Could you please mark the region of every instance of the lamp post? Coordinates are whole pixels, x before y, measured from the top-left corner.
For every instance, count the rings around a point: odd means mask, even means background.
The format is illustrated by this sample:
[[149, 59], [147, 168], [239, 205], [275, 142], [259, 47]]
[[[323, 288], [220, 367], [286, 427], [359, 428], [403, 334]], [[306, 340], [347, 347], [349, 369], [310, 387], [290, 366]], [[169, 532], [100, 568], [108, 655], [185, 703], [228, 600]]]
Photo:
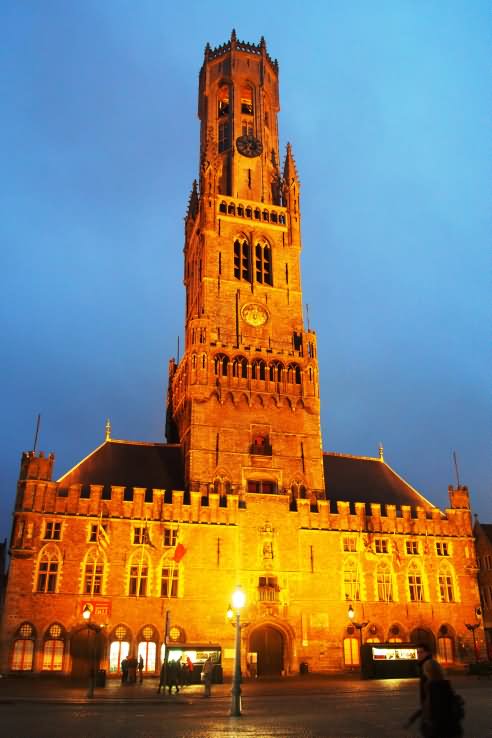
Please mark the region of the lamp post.
[[93, 644], [92, 653], [90, 647], [90, 635], [91, 625], [90, 627], [91, 610], [90, 606], [86, 604], [81, 615], [87, 624], [87, 648], [89, 659], [88, 658], [89, 668], [89, 684], [87, 694], [87, 698], [93, 698], [94, 694], [95, 664], [94, 666], [95, 656], [95, 643]]
[[362, 647], [363, 643], [362, 638], [362, 630], [368, 625], [368, 621], [358, 622], [354, 621], [355, 613], [351, 603], [348, 610], [348, 616], [353, 626], [358, 630], [359, 636], [359, 668], [362, 673]]
[[472, 633], [474, 650], [475, 656], [475, 663], [478, 663], [479, 660], [478, 655], [478, 651], [477, 647], [475, 631], [480, 627], [480, 623], [479, 622], [471, 624], [465, 623], [465, 627]]
[[228, 618], [232, 620], [235, 614], [236, 621], [235, 624], [236, 628], [235, 637], [235, 655], [234, 670], [231, 694], [231, 708], [230, 715], [236, 717], [241, 716], [241, 634], [240, 611], [244, 607], [246, 599], [244, 591], [239, 585], [232, 595], [232, 607], [230, 606], [227, 613]]

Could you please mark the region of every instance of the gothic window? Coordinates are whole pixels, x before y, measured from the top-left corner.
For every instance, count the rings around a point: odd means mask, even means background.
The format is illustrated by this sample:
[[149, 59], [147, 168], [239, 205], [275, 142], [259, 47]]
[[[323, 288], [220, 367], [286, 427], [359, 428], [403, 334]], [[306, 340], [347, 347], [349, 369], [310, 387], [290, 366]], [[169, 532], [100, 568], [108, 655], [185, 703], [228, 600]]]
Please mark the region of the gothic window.
[[290, 364], [287, 368], [287, 382], [292, 383], [301, 384], [301, 374], [300, 367], [296, 364]]
[[34, 641], [35, 635], [33, 627], [30, 623], [21, 623], [16, 635], [13, 646], [10, 663], [10, 667], [12, 671], [31, 671], [33, 667], [34, 649]]
[[219, 118], [228, 116], [230, 111], [230, 103], [229, 99], [230, 97], [228, 85], [224, 85], [219, 88], [218, 95], [218, 116]]
[[229, 359], [226, 355], [222, 354], [217, 354], [214, 358], [214, 368], [216, 376], [227, 376], [227, 370]]
[[225, 201], [221, 201], [220, 205], [219, 206], [219, 212], [226, 214], [227, 212], [227, 205]]
[[110, 644], [109, 657], [109, 669], [110, 673], [116, 673], [120, 672], [121, 666], [121, 662], [128, 657], [130, 648], [130, 634], [125, 626], [121, 625], [117, 625], [113, 634], [113, 639]]
[[129, 589], [128, 591], [130, 596], [146, 596], [148, 592], [148, 581], [149, 573], [148, 558], [143, 551], [135, 555], [131, 561], [129, 573]]
[[455, 602], [456, 598], [455, 597], [453, 577], [451, 570], [449, 566], [444, 565], [440, 567], [438, 574], [438, 578], [439, 598], [441, 602]]
[[393, 602], [392, 581], [392, 576], [390, 568], [386, 562], [383, 562], [378, 565], [376, 573], [377, 600], [384, 602]]
[[104, 559], [95, 551], [91, 551], [88, 555], [86, 561], [84, 575], [84, 594], [97, 595], [102, 594], [102, 587], [104, 568]]
[[243, 206], [239, 204], [237, 208], [237, 215], [240, 217], [244, 217], [244, 208]]
[[252, 280], [251, 251], [249, 243], [245, 240], [241, 242], [237, 238], [234, 244], [234, 277], [237, 279], [241, 279], [251, 283]]
[[266, 363], [262, 360], [255, 360], [252, 365], [252, 378], [258, 380], [264, 381], [266, 376]]
[[42, 554], [39, 561], [36, 591], [44, 593], [53, 593], [56, 591], [57, 581], [59, 570], [59, 562], [57, 552], [45, 550]]
[[228, 211], [227, 211], [229, 215], [235, 215], [235, 204], [231, 202], [228, 206]]
[[415, 602], [424, 601], [424, 588], [422, 574], [420, 569], [416, 562], [412, 561], [409, 565], [408, 570], [408, 582], [409, 598], [411, 602]]
[[255, 260], [256, 270], [256, 282], [263, 283], [272, 286], [273, 283], [272, 278], [272, 258], [271, 249], [269, 246], [258, 243], [255, 250], [256, 262]]
[[260, 220], [261, 218], [261, 212], [259, 208], [256, 208], [254, 211], [254, 216], [255, 220]]
[[[139, 660], [141, 656], [144, 664], [143, 669], [144, 673], [150, 673], [155, 672], [156, 668], [157, 645], [156, 640], [151, 640], [154, 636], [152, 627], [148, 626], [143, 629], [142, 635], [144, 636], [145, 640], [138, 642], [137, 656]], [[144, 631], [149, 631], [153, 634], [147, 639]]]
[[248, 115], [253, 115], [253, 93], [251, 87], [247, 86], [243, 86], [241, 89], [241, 113]]
[[234, 358], [233, 365], [233, 376], [240, 378], [247, 378], [247, 358], [239, 356]]
[[53, 521], [48, 521], [45, 523], [44, 540], [60, 540], [61, 536], [61, 523]]
[[162, 567], [161, 572], [161, 585], [160, 596], [169, 598], [171, 597], [176, 598], [178, 594], [178, 579], [179, 569], [177, 565], [171, 567], [167, 566]]
[[271, 382], [278, 382], [282, 381], [283, 375], [284, 367], [282, 363], [278, 361], [275, 361], [270, 364], [269, 370], [270, 369], [269, 377]]
[[265, 209], [262, 214], [263, 218], [263, 222], [264, 221], [268, 222], [269, 220], [269, 212]]
[[219, 153], [228, 150], [230, 147], [230, 126], [229, 122], [220, 122], [218, 129], [218, 149]]
[[360, 601], [360, 586], [358, 566], [356, 559], [346, 559], [343, 570], [343, 596], [346, 601]]

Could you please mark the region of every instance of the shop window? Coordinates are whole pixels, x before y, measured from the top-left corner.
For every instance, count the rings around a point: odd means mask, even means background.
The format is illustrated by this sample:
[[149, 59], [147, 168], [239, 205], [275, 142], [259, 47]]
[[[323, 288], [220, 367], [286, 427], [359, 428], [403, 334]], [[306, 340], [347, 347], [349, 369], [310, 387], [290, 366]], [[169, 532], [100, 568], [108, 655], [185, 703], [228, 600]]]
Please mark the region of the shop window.
[[351, 635], [344, 638], [343, 645], [344, 659], [344, 663], [346, 667], [354, 667], [359, 666], [360, 661], [359, 658], [359, 643], [357, 638]]
[[21, 639], [14, 641], [10, 667], [12, 671], [31, 671], [33, 667], [34, 648], [34, 644], [32, 640], [24, 639]]
[[130, 644], [128, 641], [120, 640], [111, 641], [109, 652], [109, 672], [114, 674], [121, 672], [121, 662], [128, 657], [130, 649]]
[[48, 521], [45, 523], [44, 540], [60, 540], [61, 536], [61, 522]]
[[60, 639], [49, 639], [45, 641], [43, 651], [43, 658], [42, 671], [62, 671], [64, 650], [64, 641]]
[[143, 641], [138, 644], [138, 649], [137, 658], [142, 657], [144, 666], [142, 670], [146, 673], [152, 673], [156, 671], [157, 644], [152, 641]]
[[56, 591], [59, 568], [59, 564], [57, 552], [45, 551], [41, 556], [38, 567], [38, 571], [36, 591], [42, 593], [55, 593]]
[[178, 581], [179, 569], [177, 565], [170, 567], [163, 567], [161, 570], [161, 590], [160, 597], [175, 598], [178, 596]]

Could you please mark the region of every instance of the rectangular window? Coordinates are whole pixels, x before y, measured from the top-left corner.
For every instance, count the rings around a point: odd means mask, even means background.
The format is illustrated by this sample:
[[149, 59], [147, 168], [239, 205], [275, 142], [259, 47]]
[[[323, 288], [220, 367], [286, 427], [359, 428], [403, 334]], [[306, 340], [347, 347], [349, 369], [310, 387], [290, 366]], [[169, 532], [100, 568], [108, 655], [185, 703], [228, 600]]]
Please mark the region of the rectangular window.
[[102, 590], [103, 567], [103, 563], [88, 563], [85, 570], [84, 591], [85, 594], [101, 594]]
[[406, 553], [409, 555], [418, 555], [419, 552], [418, 541], [411, 540], [407, 540], [405, 543], [406, 547]]
[[61, 536], [61, 522], [48, 521], [45, 528], [44, 539], [55, 540], [60, 540]]
[[436, 552], [438, 556], [449, 556], [448, 542], [436, 542]]
[[356, 538], [355, 538], [351, 536], [344, 536], [343, 539], [343, 551], [348, 552], [356, 552]]
[[38, 574], [37, 591], [44, 593], [54, 593], [56, 590], [56, 582], [58, 570], [58, 564], [56, 560], [50, 561], [41, 561], [39, 567]]
[[439, 586], [440, 598], [442, 602], [454, 602], [454, 595], [452, 577], [449, 575], [439, 575]]
[[177, 528], [167, 527], [164, 530], [164, 547], [173, 547], [176, 545], [177, 537]]
[[224, 122], [219, 124], [218, 131], [218, 151], [221, 152], [228, 150], [230, 146], [230, 126], [229, 122]]
[[[89, 542], [98, 542], [98, 529], [101, 528], [105, 531], [106, 535], [107, 534], [108, 528], [107, 524], [101, 524], [103, 525], [95, 524], [91, 524], [90, 528], [89, 537]], [[100, 534], [103, 535], [105, 534]]]
[[141, 566], [135, 565], [130, 567], [129, 595], [140, 596], [145, 596], [147, 593], [148, 567], [143, 565]]
[[161, 573], [161, 597], [171, 597], [176, 598], [178, 593], [178, 576], [179, 570], [177, 566], [170, 568], [162, 568]]
[[387, 554], [388, 552], [388, 540], [386, 539], [375, 539], [374, 544], [375, 542], [375, 552], [378, 554]]
[[410, 574], [408, 578], [409, 590], [410, 601], [414, 602], [423, 601], [424, 599], [424, 593], [422, 581], [421, 576], [417, 574]]
[[145, 541], [145, 531], [146, 529], [142, 527], [134, 527], [133, 532], [133, 544], [143, 544]]

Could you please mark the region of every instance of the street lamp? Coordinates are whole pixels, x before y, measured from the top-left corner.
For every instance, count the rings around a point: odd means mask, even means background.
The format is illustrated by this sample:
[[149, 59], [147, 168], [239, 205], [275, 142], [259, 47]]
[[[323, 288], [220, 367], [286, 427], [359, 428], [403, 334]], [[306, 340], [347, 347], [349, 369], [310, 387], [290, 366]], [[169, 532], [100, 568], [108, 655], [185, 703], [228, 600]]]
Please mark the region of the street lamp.
[[92, 612], [90, 607], [87, 603], [83, 609], [82, 616], [87, 624], [87, 650], [89, 658], [89, 684], [87, 694], [87, 698], [93, 698], [94, 694], [94, 688], [95, 668], [94, 664], [95, 658], [95, 642], [93, 645], [92, 654], [90, 648], [90, 632], [91, 628], [90, 623], [91, 614]]
[[471, 624], [465, 623], [465, 627], [472, 633], [474, 650], [475, 656], [475, 663], [478, 663], [479, 660], [478, 655], [478, 651], [477, 647], [475, 631], [480, 627], [480, 623], [479, 622]]
[[232, 595], [232, 606], [228, 607], [227, 616], [231, 621], [235, 614], [236, 621], [235, 624], [236, 628], [235, 637], [235, 657], [234, 670], [231, 694], [231, 710], [230, 715], [237, 717], [241, 716], [241, 634], [240, 611], [244, 607], [246, 599], [244, 591], [239, 585]]
[[362, 630], [368, 625], [368, 621], [358, 622], [354, 621], [355, 611], [350, 603], [348, 611], [348, 616], [354, 627], [358, 630], [359, 636], [359, 667], [362, 672], [362, 643], [363, 645], [362, 636]]

